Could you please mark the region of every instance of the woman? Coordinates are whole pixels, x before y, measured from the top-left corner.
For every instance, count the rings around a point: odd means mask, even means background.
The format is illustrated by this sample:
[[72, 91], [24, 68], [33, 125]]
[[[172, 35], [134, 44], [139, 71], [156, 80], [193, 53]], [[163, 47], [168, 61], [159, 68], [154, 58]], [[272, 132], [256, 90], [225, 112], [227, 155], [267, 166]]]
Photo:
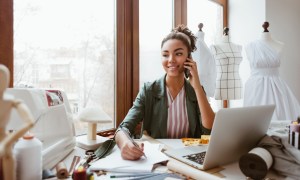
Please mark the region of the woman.
[[[116, 132], [115, 137], [116, 142], [121, 151], [122, 159], [136, 160], [143, 156], [143, 142], [136, 147], [125, 134], [132, 134], [139, 122], [143, 121], [143, 130], [146, 130], [148, 134], [154, 138], [168, 138], [199, 137], [203, 134], [209, 134], [213, 124], [214, 117], [214, 113], [209, 104], [199, 79], [196, 63], [190, 56], [191, 52], [196, 50], [195, 42], [196, 38], [188, 28], [182, 24], [171, 31], [163, 40], [161, 45], [162, 65], [166, 73], [163, 77], [151, 83], [146, 83], [140, 91], [132, 107]], [[185, 69], [189, 71], [188, 79], [185, 78]]]

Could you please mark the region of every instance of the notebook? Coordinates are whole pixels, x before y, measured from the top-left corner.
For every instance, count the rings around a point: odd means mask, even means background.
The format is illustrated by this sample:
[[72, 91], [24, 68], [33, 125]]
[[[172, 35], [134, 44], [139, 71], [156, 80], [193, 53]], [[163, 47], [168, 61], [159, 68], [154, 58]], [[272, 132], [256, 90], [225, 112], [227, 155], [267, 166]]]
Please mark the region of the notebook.
[[165, 154], [196, 168], [201, 170], [205, 170], [219, 166], [236, 161], [243, 155], [251, 150], [267, 132], [275, 106], [276, 105], [264, 105], [262, 106], [257, 106], [234, 108], [228, 108], [219, 110], [216, 114], [210, 138], [210, 141], [208, 145], [194, 146], [190, 146], [182, 148], [169, 150], [165, 151]]
[[153, 169], [155, 164], [169, 160], [169, 157], [162, 153], [161, 150], [160, 144], [152, 144], [148, 142], [144, 142], [144, 153], [146, 154], [147, 158], [144, 157], [144, 156], [139, 159], [135, 161], [129, 160], [125, 160], [121, 157], [121, 153], [119, 148], [115, 146], [111, 154], [110, 154], [104, 158], [100, 159], [93, 163], [91, 163], [90, 170], [95, 171], [104, 170], [102, 171], [116, 172], [139, 173], [152, 172]]

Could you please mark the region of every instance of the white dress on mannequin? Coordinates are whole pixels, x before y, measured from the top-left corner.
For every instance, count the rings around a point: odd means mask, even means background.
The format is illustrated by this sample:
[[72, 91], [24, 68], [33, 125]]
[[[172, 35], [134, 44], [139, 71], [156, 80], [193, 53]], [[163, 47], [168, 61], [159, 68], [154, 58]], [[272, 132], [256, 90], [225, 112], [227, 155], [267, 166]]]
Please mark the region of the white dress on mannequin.
[[251, 74], [245, 85], [244, 100], [244, 106], [250, 106], [271, 104], [275, 104], [276, 108], [272, 118], [272, 120], [296, 120], [300, 113], [300, 107], [298, 102], [296, 98], [288, 86], [283, 79], [279, 76], [280, 61], [282, 49], [284, 45], [280, 42], [272, 39], [269, 32], [263, 32], [260, 39], [252, 42], [246, 45], [245, 48], [246, 54], [249, 61], [250, 66], [251, 70]]
[[197, 38], [196, 44], [197, 50], [194, 52], [192, 54], [193, 59], [196, 61], [198, 69], [199, 69], [198, 74], [200, 78], [200, 81], [208, 97], [213, 97], [214, 95], [216, 84], [216, 74], [217, 76], [215, 61], [212, 54], [210, 50], [204, 41], [204, 32], [200, 31], [199, 30], [196, 34]]
[[217, 72], [216, 86], [215, 93], [215, 100], [228, 100], [241, 99], [242, 85], [239, 73], [239, 66], [242, 60], [242, 56], [241, 52], [242, 50], [242, 46], [229, 42], [228, 35], [223, 35], [221, 44], [213, 45], [211, 46], [211, 50], [214, 56], [216, 64]]

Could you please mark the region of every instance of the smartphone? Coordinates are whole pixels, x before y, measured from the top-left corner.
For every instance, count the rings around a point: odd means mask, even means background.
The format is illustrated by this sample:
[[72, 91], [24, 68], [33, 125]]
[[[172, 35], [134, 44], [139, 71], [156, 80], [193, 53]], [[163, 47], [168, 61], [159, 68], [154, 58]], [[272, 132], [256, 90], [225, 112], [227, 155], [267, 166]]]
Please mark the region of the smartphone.
[[[190, 75], [190, 70], [186, 68], [184, 70], [185, 78], [187, 78], [188, 79]], [[191, 58], [191, 54], [190, 55], [189, 53], [188, 58]]]

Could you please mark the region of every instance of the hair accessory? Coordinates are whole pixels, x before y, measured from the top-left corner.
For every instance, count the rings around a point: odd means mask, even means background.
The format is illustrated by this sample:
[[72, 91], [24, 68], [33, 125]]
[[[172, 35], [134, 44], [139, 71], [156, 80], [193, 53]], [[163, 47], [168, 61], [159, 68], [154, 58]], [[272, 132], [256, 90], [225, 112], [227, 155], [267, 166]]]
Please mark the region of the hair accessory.
[[180, 32], [176, 32], [176, 33], [181, 35], [188, 41], [189, 45], [191, 45], [191, 41], [189, 36], [184, 33]]

